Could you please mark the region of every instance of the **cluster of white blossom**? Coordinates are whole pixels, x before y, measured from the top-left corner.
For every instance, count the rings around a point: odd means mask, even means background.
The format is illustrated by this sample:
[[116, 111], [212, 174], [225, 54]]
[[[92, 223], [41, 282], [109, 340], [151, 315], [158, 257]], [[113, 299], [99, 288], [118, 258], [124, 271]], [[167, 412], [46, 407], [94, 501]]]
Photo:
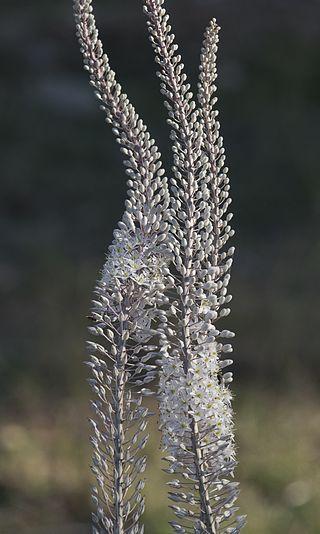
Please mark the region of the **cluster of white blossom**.
[[164, 270], [167, 266], [168, 262], [162, 248], [155, 246], [154, 241], [151, 237], [147, 236], [138, 229], [130, 233], [127, 226], [125, 230], [115, 230], [115, 238], [109, 249], [107, 257], [102, 273], [102, 281], [110, 285], [115, 278], [124, 281], [130, 279], [139, 285], [151, 288], [164, 280]]
[[[208, 445], [217, 439], [217, 446], [221, 445], [218, 440], [232, 435], [233, 429], [233, 415], [231, 405], [232, 396], [230, 390], [224, 383], [221, 377], [221, 366], [215, 342], [203, 347], [191, 361], [189, 371], [185, 373], [181, 359], [178, 354], [171, 356], [167, 353], [163, 355], [159, 389], [161, 420], [161, 427], [163, 431], [163, 447], [174, 457], [180, 449], [181, 443], [188, 443], [190, 436], [190, 422], [191, 416], [199, 424], [199, 431], [203, 433], [203, 443]], [[235, 451], [232, 438], [224, 450], [224, 456], [229, 460], [234, 459]]]

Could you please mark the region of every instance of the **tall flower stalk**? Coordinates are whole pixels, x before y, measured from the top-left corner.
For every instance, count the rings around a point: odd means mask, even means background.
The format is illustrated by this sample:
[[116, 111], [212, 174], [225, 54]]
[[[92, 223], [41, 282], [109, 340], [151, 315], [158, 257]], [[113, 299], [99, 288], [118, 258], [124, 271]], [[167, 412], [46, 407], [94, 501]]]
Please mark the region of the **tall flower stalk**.
[[146, 459], [142, 453], [148, 438], [145, 432], [149, 413], [142, 403], [142, 397], [151, 393], [146, 385], [153, 380], [156, 368], [152, 360], [157, 347], [150, 342], [155, 332], [152, 328], [158, 310], [166, 300], [163, 292], [168, 260], [166, 255], [167, 225], [165, 213], [168, 207], [169, 196], [158, 149], [142, 121], [117, 82], [101, 43], [92, 10], [91, 0], [75, 0], [74, 7], [78, 35], [86, 69], [93, 87], [124, 155], [129, 188], [125, 211], [108, 252], [106, 262], [95, 290], [96, 298], [93, 302], [91, 334], [97, 337], [99, 342], [88, 341], [90, 358], [88, 362], [92, 375], [89, 381], [95, 396], [92, 406], [96, 417], [91, 420], [93, 432], [91, 440], [94, 450], [92, 469], [98, 483], [91, 493], [97, 509], [93, 515], [94, 533], [139, 534], [144, 530], [140, 520], [145, 506], [142, 491], [145, 483], [141, 477], [146, 465]]
[[149, 413], [143, 404], [143, 397], [152, 393], [147, 386], [155, 377], [159, 365], [159, 401], [162, 442], [168, 464], [166, 471], [172, 475], [169, 494], [177, 520], [171, 521], [172, 530], [179, 533], [212, 534], [238, 533], [246, 520], [237, 514], [238, 484], [233, 479], [236, 462], [231, 391], [232, 373], [224, 370], [233, 363], [228, 355], [233, 351], [229, 341], [235, 335], [219, 325], [230, 314], [228, 288], [234, 248], [226, 245], [232, 236], [228, 172], [216, 109], [216, 57], [219, 29], [214, 19], [207, 28], [202, 48], [197, 103], [192, 94], [164, 4], [164, 0], [143, 0], [151, 42], [154, 49], [171, 132], [174, 163], [170, 180], [170, 195], [158, 148], [115, 77], [101, 43], [92, 10], [92, 0], [73, 0], [78, 35], [85, 66], [98, 99], [125, 158], [124, 162], [129, 180], [125, 213], [120, 221], [95, 290], [90, 331], [99, 340], [88, 342], [89, 360], [92, 376], [89, 381], [95, 397], [92, 404], [95, 416], [92, 420], [93, 470], [97, 483], [92, 492], [96, 508], [93, 519], [95, 533], [140, 534], [144, 531], [141, 521], [144, 505], [142, 474], [147, 461], [142, 452], [147, 442], [146, 427]]
[[202, 51], [199, 87], [199, 107], [197, 108], [192, 95], [165, 8], [163, 0], [144, 0], [144, 10], [147, 16], [150, 38], [159, 68], [158, 75], [168, 111], [174, 155], [171, 183], [172, 198], [170, 222], [171, 230], [169, 244], [173, 254], [173, 273], [176, 284], [176, 294], [171, 301], [170, 315], [162, 325], [162, 367], [160, 373], [160, 409], [164, 448], [171, 454], [166, 458], [169, 463], [167, 471], [177, 477], [171, 483], [170, 499], [176, 503], [171, 506], [179, 520], [170, 522], [176, 532], [216, 533], [225, 532], [238, 532], [244, 524], [244, 517], [235, 517], [236, 508], [234, 504], [238, 495], [238, 484], [232, 481], [235, 464], [231, 395], [228, 385], [233, 375], [222, 371], [232, 361], [220, 356], [232, 351], [231, 345], [222, 343], [219, 338], [231, 338], [235, 334], [218, 328], [218, 321], [229, 314], [230, 309], [225, 306], [232, 300], [227, 293], [233, 250], [223, 251], [233, 231], [228, 223], [233, 215], [227, 214], [229, 203], [229, 187], [218, 123], [213, 109], [216, 71], [215, 60], [218, 29], [214, 21], [207, 30]]

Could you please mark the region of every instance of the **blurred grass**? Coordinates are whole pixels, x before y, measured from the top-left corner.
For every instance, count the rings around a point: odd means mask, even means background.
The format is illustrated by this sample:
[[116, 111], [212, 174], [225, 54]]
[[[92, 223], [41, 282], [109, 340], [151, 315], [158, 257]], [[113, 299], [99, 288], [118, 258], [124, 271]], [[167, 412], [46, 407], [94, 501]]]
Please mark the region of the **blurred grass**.
[[[235, 401], [240, 461], [237, 476], [241, 481], [242, 487], [240, 502], [241, 510], [249, 516], [246, 534], [302, 534], [317, 534], [320, 530], [320, 511], [319, 507], [320, 489], [320, 426], [319, 397], [307, 388], [300, 387], [286, 395], [264, 391], [240, 391]], [[86, 402], [80, 399], [78, 403], [69, 400], [33, 415], [32, 419], [15, 417], [4, 421], [0, 434], [0, 531], [4, 534], [12, 534], [18, 531], [37, 534], [74, 533], [81, 534], [89, 531], [88, 521], [90, 510], [88, 491], [90, 480], [88, 464], [90, 453], [87, 443]], [[165, 534], [170, 532], [167, 525], [169, 515], [166, 497], [165, 476], [161, 471], [161, 454], [159, 450], [158, 433], [154, 427], [147, 452], [150, 458], [148, 473], [146, 527], [146, 534]]]

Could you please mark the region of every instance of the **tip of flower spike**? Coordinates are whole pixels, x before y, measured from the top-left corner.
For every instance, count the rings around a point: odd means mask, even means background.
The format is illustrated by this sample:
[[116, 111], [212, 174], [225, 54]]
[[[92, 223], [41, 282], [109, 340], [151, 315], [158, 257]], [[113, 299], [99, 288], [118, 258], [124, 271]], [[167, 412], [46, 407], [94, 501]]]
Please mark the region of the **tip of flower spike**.
[[210, 25], [215, 31], [219, 32], [221, 29], [222, 28], [218, 25], [217, 20], [216, 18], [212, 18], [210, 22], [210, 23], [209, 27]]

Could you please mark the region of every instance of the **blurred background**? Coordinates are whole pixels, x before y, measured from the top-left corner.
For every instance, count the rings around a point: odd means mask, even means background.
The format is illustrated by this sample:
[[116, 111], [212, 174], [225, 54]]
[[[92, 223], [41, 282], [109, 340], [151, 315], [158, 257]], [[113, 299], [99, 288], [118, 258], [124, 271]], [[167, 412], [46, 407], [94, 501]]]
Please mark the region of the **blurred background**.
[[[120, 155], [90, 89], [75, 37], [71, 0], [27, 0], [2, 0], [0, 27], [0, 91], [1, 211], [0, 284], [2, 312], [0, 346], [0, 533], [81, 534], [89, 532], [89, 448], [87, 442], [88, 388], [83, 364], [87, 314], [91, 292], [115, 226], [122, 213], [126, 190]], [[242, 483], [241, 508], [249, 517], [246, 534], [320, 534], [320, 445], [319, 276], [320, 254], [319, 223], [320, 214], [319, 145], [320, 100], [320, 0], [167, 0], [188, 71], [195, 87], [202, 32], [213, 15], [222, 27], [219, 58], [219, 106], [233, 189], [237, 252], [232, 283], [234, 302], [229, 327], [237, 332], [235, 347], [235, 406], [240, 465], [237, 474]], [[168, 170], [171, 159], [165, 115], [139, 0], [96, 0], [96, 14], [107, 51], [123, 85], [159, 143]], [[150, 458], [146, 521], [146, 534], [166, 534], [168, 517], [165, 491], [161, 485], [159, 441], [155, 430], [148, 452]]]

